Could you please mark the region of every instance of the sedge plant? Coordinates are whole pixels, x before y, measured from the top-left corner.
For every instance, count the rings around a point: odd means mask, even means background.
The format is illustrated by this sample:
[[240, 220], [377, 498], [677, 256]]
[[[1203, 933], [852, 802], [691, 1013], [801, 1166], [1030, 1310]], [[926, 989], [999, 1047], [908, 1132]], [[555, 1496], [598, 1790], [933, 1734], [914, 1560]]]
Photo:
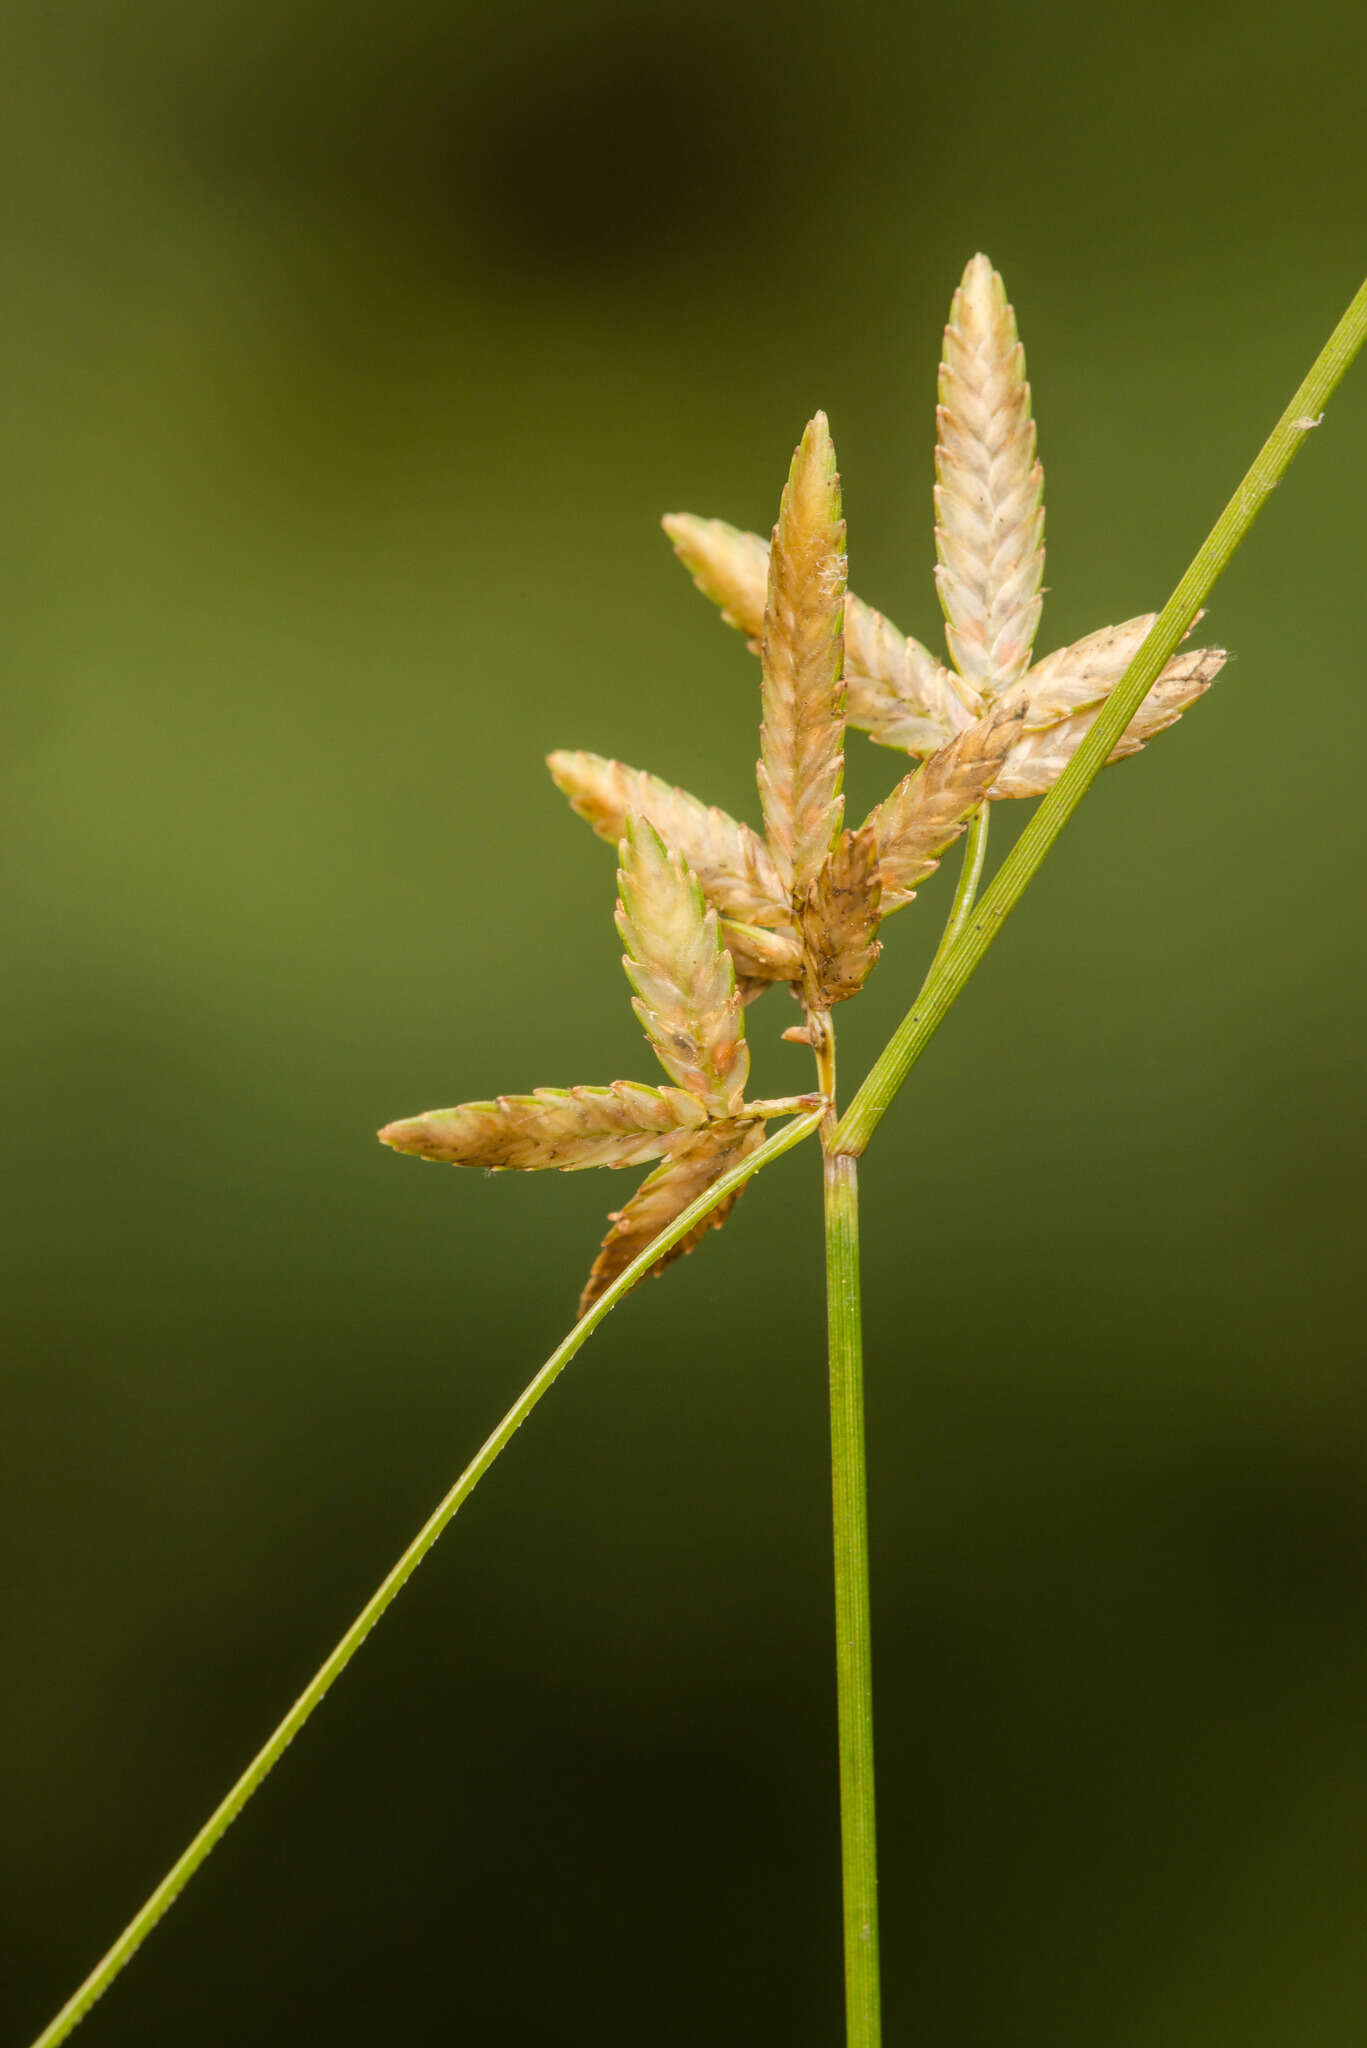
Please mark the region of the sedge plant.
[[[56, 2048], [107, 1988], [288, 1746], [382, 1613], [557, 1376], [607, 1314], [646, 1274], [659, 1274], [728, 1218], [747, 1182], [780, 1155], [814, 1135], [823, 1161], [847, 2048], [881, 2044], [870, 1614], [858, 1227], [858, 1161], [887, 1109], [1100, 768], [1138, 752], [1205, 693], [1226, 659], [1219, 647], [1179, 651], [1220, 573], [1313, 425], [1367, 333], [1367, 284], [1361, 288], [1166, 605], [1035, 659], [1044, 555], [1043, 483], [1021, 341], [1000, 275], [978, 254], [953, 297], [940, 369], [935, 493], [936, 582], [945, 619], [947, 663], [848, 591], [840, 485], [828, 422], [818, 411], [796, 448], [770, 542], [717, 520], [672, 514], [663, 524], [692, 578], [759, 656], [761, 832], [648, 773], [587, 752], [555, 752], [548, 766], [576, 812], [618, 851], [616, 919], [634, 1008], [666, 1081], [539, 1089], [403, 1118], [379, 1132], [392, 1149], [435, 1162], [500, 1171], [651, 1167], [610, 1223], [582, 1291], [577, 1322], [481, 1448], [235, 1785], [34, 2048]], [[882, 928], [963, 837], [963, 860], [947, 922], [916, 1000], [842, 1114], [837, 1091], [834, 1013], [863, 989], [882, 952]], [[841, 787], [849, 729], [910, 757], [911, 767], [862, 823], [846, 822]], [[811, 1092], [768, 1099], [747, 1094], [752, 1041], [778, 1006], [781, 1035], [811, 1049]], [[990, 811], [995, 802], [1045, 798], [981, 897]]]

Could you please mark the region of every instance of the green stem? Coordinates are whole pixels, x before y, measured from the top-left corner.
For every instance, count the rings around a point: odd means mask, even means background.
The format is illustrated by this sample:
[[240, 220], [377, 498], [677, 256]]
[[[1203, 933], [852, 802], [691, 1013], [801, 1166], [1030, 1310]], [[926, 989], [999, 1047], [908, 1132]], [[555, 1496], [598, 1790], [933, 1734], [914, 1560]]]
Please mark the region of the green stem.
[[672, 1222], [618, 1277], [549, 1357], [459, 1477], [247, 1768], [92, 1972], [35, 2041], [34, 2048], [52, 2048], [66, 2038], [114, 1980], [250, 1799], [380, 1618], [520, 1426], [594, 1330], [666, 1250], [752, 1176], [815, 1130], [825, 1112], [824, 1104], [789, 1123], [746, 1160], [722, 1176]]
[[840, 1124], [834, 1143], [843, 1151], [861, 1154], [911, 1069], [981, 961], [1088, 788], [1121, 737], [1274, 488], [1288, 468], [1367, 335], [1367, 283], [1363, 283], [1325, 345], [1070, 762], [1012, 849], [968, 924], [871, 1069]]
[[868, 1523], [859, 1266], [857, 1160], [850, 1154], [830, 1153], [824, 1163], [833, 1504], [837, 1679], [847, 2032], [847, 2048], [877, 2048], [881, 2040]]
[[[881, 2040], [868, 1523], [858, 1229], [857, 1163], [854, 1157], [827, 1149], [823, 1162], [831, 1438], [837, 1694], [847, 2048], [878, 2048]], [[829, 1014], [812, 1013], [809, 1024], [823, 1094], [835, 1104], [835, 1043]], [[834, 1137], [834, 1106], [823, 1125], [823, 1146]]]
[[962, 931], [974, 904], [985, 861], [990, 804], [985, 801], [972, 816], [967, 828], [960, 872], [949, 916], [923, 983], [921, 994], [929, 986]]

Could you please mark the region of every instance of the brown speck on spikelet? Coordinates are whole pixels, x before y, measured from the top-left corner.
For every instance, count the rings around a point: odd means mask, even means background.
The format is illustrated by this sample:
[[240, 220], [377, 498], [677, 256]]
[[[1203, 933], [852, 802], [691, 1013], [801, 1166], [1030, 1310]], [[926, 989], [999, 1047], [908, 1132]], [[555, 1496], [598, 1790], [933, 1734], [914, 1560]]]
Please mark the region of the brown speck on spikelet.
[[794, 455], [771, 547], [761, 660], [763, 722], [758, 780], [768, 843], [795, 908], [803, 901], [839, 829], [842, 812], [844, 702], [841, 675], [845, 571], [844, 534], [834, 450], [824, 414], [816, 414]]
[[985, 255], [972, 258], [952, 302], [940, 373], [935, 498], [938, 567], [936, 573], [951, 654], [962, 677], [988, 701], [1015, 681], [1027, 668], [1040, 613], [1043, 560], [1043, 471], [1036, 458], [1036, 438], [1022, 348], [1004, 285]]
[[740, 1106], [750, 1063], [733, 964], [721, 943], [717, 911], [706, 907], [698, 881], [679, 857], [668, 849], [649, 820], [630, 818], [621, 844], [617, 925], [625, 950], [624, 965], [635, 994], [633, 1006], [664, 1069], [676, 1083], [703, 1102], [713, 1116], [732, 1116]]
[[[1046, 656], [1034, 664], [1013, 690], [1025, 708], [1025, 729], [1036, 732], [1103, 703], [1137, 653], [1158, 615], [1148, 613], [1093, 633]], [[1204, 614], [1199, 612], [1193, 626]]]
[[806, 954], [803, 999], [809, 1009], [827, 1009], [856, 995], [871, 971], [881, 950], [876, 936], [880, 917], [880, 858], [875, 828], [868, 823], [858, 831], [843, 832], [811, 887], [803, 912], [802, 925]]
[[911, 901], [918, 885], [936, 869], [943, 854], [965, 828], [971, 815], [985, 798], [1022, 731], [1023, 712], [1017, 704], [990, 711], [906, 778], [866, 821], [875, 834], [879, 852], [883, 915]]
[[[628, 1203], [609, 1218], [612, 1224], [580, 1299], [578, 1312], [581, 1317], [640, 1252], [715, 1181], [756, 1149], [763, 1140], [762, 1124], [717, 1122], [682, 1141], [669, 1159], [646, 1179]], [[738, 1188], [650, 1269], [656, 1278], [670, 1263], [693, 1249], [709, 1231], [722, 1227], [743, 1190]]]

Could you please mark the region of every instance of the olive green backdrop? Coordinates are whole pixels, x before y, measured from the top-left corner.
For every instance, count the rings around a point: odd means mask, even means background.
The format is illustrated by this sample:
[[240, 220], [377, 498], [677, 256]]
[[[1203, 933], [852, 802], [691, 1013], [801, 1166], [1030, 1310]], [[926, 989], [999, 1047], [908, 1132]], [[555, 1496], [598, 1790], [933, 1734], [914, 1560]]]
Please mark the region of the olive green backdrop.
[[[935, 359], [951, 288], [978, 246], [1006, 272], [1030, 354], [1050, 516], [1044, 648], [1161, 601], [1355, 287], [1362, 258], [1361, 56], [1347, 9], [798, 8], [127, 3], [9, 10], [4, 117], [5, 1125], [3, 2034], [23, 2048], [187, 1839], [569, 1319], [620, 1177], [462, 1177], [393, 1157], [371, 1135], [385, 1119], [502, 1088], [651, 1075], [611, 932], [612, 864], [544, 775], [552, 745], [614, 751], [754, 817], [757, 670], [676, 567], [655, 521], [676, 507], [767, 526], [803, 420], [824, 405], [842, 458], [854, 585], [917, 634], [935, 636], [930, 500]], [[1179, 732], [1101, 782], [881, 1132], [863, 1181], [888, 2044], [1174, 2048], [1358, 2043], [1367, 2024], [1362, 1108], [1363, 588], [1367, 371], [1357, 371], [1220, 588], [1209, 628], [1238, 658]], [[752, 1190], [728, 1230], [614, 1316], [510, 1451], [270, 1783], [86, 2028], [91, 2046], [317, 2041], [835, 2048], [841, 2012], [818, 1188], [814, 1154], [795, 1154]], [[909, 998], [950, 892], [945, 875], [897, 922], [868, 996], [841, 1020], [846, 1079], [859, 1074]], [[764, 1093], [805, 1084], [776, 995], [750, 1013]], [[853, 741], [855, 806], [890, 787], [898, 760]]]

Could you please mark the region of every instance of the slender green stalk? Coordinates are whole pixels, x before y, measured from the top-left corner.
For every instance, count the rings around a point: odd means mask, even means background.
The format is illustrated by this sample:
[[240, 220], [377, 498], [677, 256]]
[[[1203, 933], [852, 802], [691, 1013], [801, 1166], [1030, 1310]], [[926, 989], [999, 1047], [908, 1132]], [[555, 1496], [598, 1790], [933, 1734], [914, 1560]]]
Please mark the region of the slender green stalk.
[[825, 1112], [824, 1104], [787, 1124], [750, 1157], [717, 1180], [628, 1266], [557, 1347], [461, 1474], [241, 1776], [89, 1976], [35, 2041], [34, 2048], [52, 2048], [67, 2037], [117, 1976], [250, 1799], [393, 1600], [529, 1414], [603, 1319], [659, 1258], [716, 1206], [763, 1168], [815, 1130]]
[[835, 1141], [840, 1150], [860, 1154], [915, 1063], [980, 962], [1198, 612], [1271, 493], [1296, 455], [1367, 335], [1367, 286], [1364, 282], [1169, 599], [1144, 642], [1060, 778], [1012, 849], [968, 924], [871, 1069], [840, 1124]]
[[961, 933], [973, 907], [985, 862], [990, 804], [985, 801], [972, 816], [966, 831], [961, 867], [949, 916], [923, 983], [921, 994], [928, 987]]
[[858, 1228], [857, 1160], [849, 1154], [829, 1153], [824, 1162], [836, 1631], [836, 1646], [847, 2033], [847, 2048], [878, 2048], [881, 2038], [868, 1526]]
[[[846, 2048], [879, 2048], [881, 2039], [868, 1527], [858, 1229], [857, 1163], [851, 1155], [826, 1151], [823, 1163], [831, 1442], [837, 1693], [845, 1979], [847, 2021]], [[831, 1106], [821, 1129], [825, 1146], [835, 1133], [835, 1039], [829, 1013], [809, 1013], [809, 1031], [816, 1055], [820, 1090]]]
[[[877, 1890], [876, 1813], [872, 1704], [871, 1621], [859, 1242], [857, 1159], [849, 1153], [826, 1149], [823, 1162], [832, 1466], [832, 1481], [847, 2048], [879, 2048], [881, 2030]], [[989, 805], [984, 803], [970, 820], [951, 911], [925, 980], [930, 983], [970, 914], [985, 861]], [[817, 1060], [819, 1089], [833, 1106], [823, 1125], [823, 1146], [835, 1139], [835, 1047], [832, 1020], [826, 1016], [808, 1020]]]

